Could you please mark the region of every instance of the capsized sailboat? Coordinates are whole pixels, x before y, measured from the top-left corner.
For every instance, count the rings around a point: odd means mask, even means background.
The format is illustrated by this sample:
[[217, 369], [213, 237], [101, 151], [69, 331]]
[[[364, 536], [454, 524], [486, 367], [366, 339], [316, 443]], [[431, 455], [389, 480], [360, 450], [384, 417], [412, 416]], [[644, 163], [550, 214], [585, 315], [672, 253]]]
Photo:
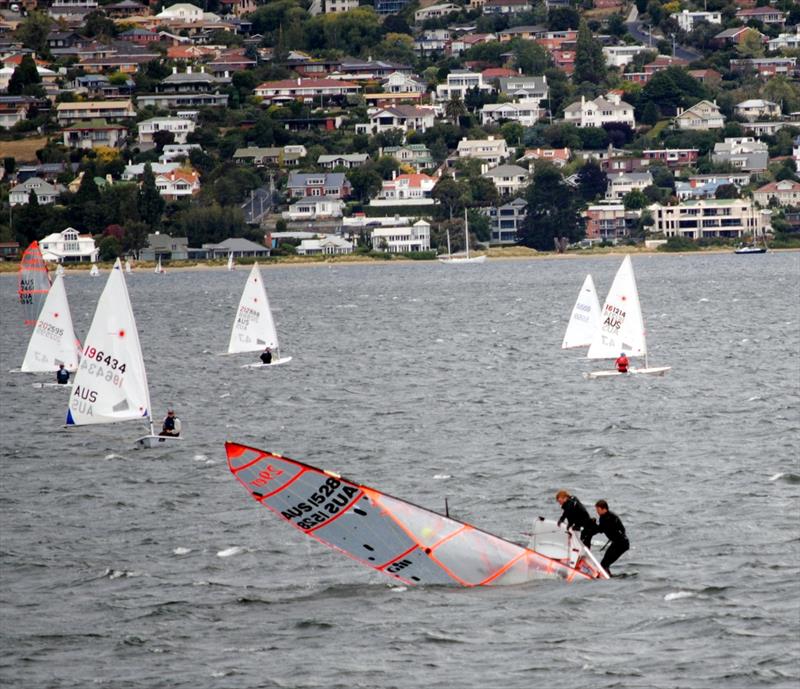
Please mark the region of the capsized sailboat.
[[274, 355], [270, 364], [256, 363], [243, 365], [242, 368], [260, 368], [287, 363], [293, 357], [281, 357], [277, 333], [266, 291], [258, 264], [254, 263], [243, 291], [233, 325], [227, 354], [262, 351], [269, 347]]
[[[541, 533], [541, 552], [534, 537], [528, 547], [518, 545], [465, 523], [351, 481], [333, 472], [322, 470], [282, 456], [228, 441], [226, 447], [229, 469], [254, 499], [300, 531], [366, 565], [408, 585], [494, 586], [519, 584], [538, 579], [557, 578], [569, 581], [609, 578], [590, 551], [560, 528], [561, 539]], [[558, 528], [554, 522], [547, 522], [551, 531]]]
[[24, 252], [20, 263], [18, 279], [18, 298], [23, 310], [23, 323], [28, 326], [35, 326], [40, 313], [50, 288], [50, 278], [38, 242], [34, 240]]
[[645, 357], [645, 364], [643, 368], [630, 368], [628, 373], [621, 373], [615, 370], [598, 371], [585, 374], [586, 378], [598, 378], [629, 375], [630, 374], [663, 375], [672, 368], [668, 366], [656, 367], [649, 367], [644, 322], [631, 260], [629, 254], [624, 259], [616, 275], [601, 311], [600, 326], [596, 331], [587, 355], [588, 359], [615, 359], [623, 352], [629, 357]]
[[75, 335], [63, 277], [57, 275], [49, 291], [32, 333], [20, 371], [28, 373], [50, 373], [54, 375], [62, 363], [69, 372], [74, 372], [78, 366], [80, 355], [80, 344]]
[[465, 208], [464, 215], [465, 241], [465, 256], [453, 255], [450, 248], [450, 240], [449, 229], [447, 233], [448, 252], [447, 256], [439, 257], [439, 262], [449, 264], [473, 264], [484, 263], [486, 260], [486, 255], [474, 256], [470, 256], [469, 241], [469, 234], [467, 212]]
[[600, 307], [595, 287], [591, 275], [587, 275], [574, 305], [562, 344], [562, 349], [585, 347], [589, 347], [600, 325]]
[[157, 436], [154, 432], [149, 390], [138, 332], [120, 260], [117, 258], [101, 295], [83, 348], [81, 361], [74, 379], [66, 420], [67, 426], [116, 423], [121, 421], [142, 420], [149, 423], [150, 433], [136, 441], [138, 447], [151, 447], [181, 438]]

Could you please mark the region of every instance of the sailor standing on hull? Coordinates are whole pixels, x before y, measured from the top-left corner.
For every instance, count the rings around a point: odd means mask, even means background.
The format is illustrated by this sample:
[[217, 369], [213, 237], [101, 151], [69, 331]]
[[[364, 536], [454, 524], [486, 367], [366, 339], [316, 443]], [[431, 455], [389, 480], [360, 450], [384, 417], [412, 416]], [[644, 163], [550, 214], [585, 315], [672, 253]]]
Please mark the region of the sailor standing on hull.
[[625, 528], [620, 518], [614, 513], [609, 510], [607, 501], [602, 499], [594, 503], [599, 518], [593, 532], [589, 532], [588, 542], [584, 541], [589, 548], [592, 536], [597, 533], [603, 533], [609, 540], [601, 565], [611, 576], [610, 566], [615, 562], [631, 547], [626, 534]]
[[586, 509], [578, 499], [565, 490], [560, 490], [556, 495], [556, 499], [562, 509], [562, 514], [557, 523], [560, 525], [565, 521], [567, 522], [567, 528], [571, 530], [581, 530], [582, 534], [581, 539], [588, 547], [593, 533], [595, 533], [596, 525]]

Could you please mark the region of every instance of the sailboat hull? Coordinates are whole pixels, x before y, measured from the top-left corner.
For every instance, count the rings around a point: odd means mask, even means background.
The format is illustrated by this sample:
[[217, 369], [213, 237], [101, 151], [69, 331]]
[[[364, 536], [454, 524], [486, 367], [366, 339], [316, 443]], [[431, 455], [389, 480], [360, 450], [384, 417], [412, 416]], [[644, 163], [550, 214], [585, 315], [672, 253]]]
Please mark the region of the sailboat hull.
[[615, 370], [598, 371], [583, 374], [586, 379], [595, 379], [636, 375], [647, 375], [662, 376], [672, 368], [667, 366], [665, 367], [631, 368], [628, 373], [621, 373]]
[[485, 255], [480, 256], [472, 257], [444, 257], [438, 259], [440, 263], [451, 264], [457, 264], [470, 263], [474, 264], [483, 263], [487, 260]]
[[169, 444], [171, 444], [175, 441], [181, 441], [182, 437], [168, 436], [148, 435], [137, 439], [134, 446], [138, 449], [152, 449], [158, 447], [164, 447]]
[[55, 382], [40, 382], [38, 383], [33, 383], [32, 387], [36, 389], [51, 388], [62, 388], [68, 390], [72, 390], [72, 384], [68, 383], [67, 384], [63, 384]]
[[292, 360], [292, 357], [281, 357], [283, 358], [273, 359], [270, 364], [258, 363], [254, 363], [242, 365], [241, 368], [255, 369], [266, 368], [271, 368], [283, 364], [287, 363]]

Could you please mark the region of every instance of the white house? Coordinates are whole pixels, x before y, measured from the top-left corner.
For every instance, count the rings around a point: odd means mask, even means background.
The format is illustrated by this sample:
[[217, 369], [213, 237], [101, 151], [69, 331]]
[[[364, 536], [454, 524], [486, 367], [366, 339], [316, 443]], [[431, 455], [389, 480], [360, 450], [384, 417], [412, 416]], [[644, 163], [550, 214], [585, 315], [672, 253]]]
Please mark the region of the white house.
[[205, 12], [199, 7], [195, 5], [187, 3], [178, 3], [171, 5], [155, 16], [159, 19], [172, 20], [186, 23], [211, 22], [221, 21], [221, 17], [213, 13]]
[[490, 169], [496, 167], [505, 161], [509, 155], [509, 150], [506, 142], [503, 138], [497, 139], [491, 135], [486, 139], [471, 140], [466, 138], [462, 138], [457, 147], [457, 158], [475, 158], [481, 161], [481, 171], [485, 172]]
[[455, 95], [463, 100], [467, 91], [477, 87], [479, 91], [490, 92], [493, 88], [491, 84], [485, 83], [481, 73], [467, 70], [454, 70], [447, 75], [447, 79], [445, 84], [441, 84], [436, 87], [436, 100], [440, 102], [450, 101]]
[[674, 128], [684, 130], [702, 130], [723, 128], [725, 125], [725, 118], [716, 104], [706, 100], [702, 100], [691, 107], [680, 111], [674, 119]]
[[192, 150], [202, 151], [202, 148], [200, 144], [168, 144], [164, 146], [161, 154], [159, 157], [159, 162], [164, 163], [171, 162], [189, 157]]
[[634, 57], [639, 54], [653, 49], [643, 45], [634, 44], [634, 45], [609, 46], [601, 48], [608, 67], [623, 68], [633, 61]]
[[309, 239], [303, 239], [297, 249], [298, 255], [340, 255], [353, 253], [353, 247], [352, 243], [337, 235], [325, 235], [321, 237]]
[[768, 50], [774, 52], [785, 50], [800, 48], [800, 23], [795, 28], [795, 33], [781, 33], [775, 38], [768, 41]]
[[188, 135], [194, 132], [196, 124], [193, 120], [174, 117], [154, 117], [137, 123], [139, 143], [145, 145], [155, 145], [155, 140], [154, 135], [160, 131], [166, 131], [172, 133], [174, 137], [174, 143], [179, 144], [186, 144]]
[[607, 176], [608, 184], [605, 198], [609, 200], [621, 200], [628, 193], [634, 190], [642, 191], [647, 187], [653, 185], [653, 181], [652, 174], [648, 171], [644, 172], [639, 172], [608, 174]]
[[47, 205], [55, 203], [61, 193], [65, 191], [64, 185], [58, 184], [51, 184], [45, 180], [38, 177], [31, 177], [22, 183], [11, 188], [9, 192], [9, 202], [11, 206], [22, 205], [28, 205], [31, 191], [35, 193], [37, 201], [39, 205]]
[[[124, 169], [121, 178], [124, 181], [138, 181], [144, 173], [147, 163], [140, 163], [136, 164], [128, 164]], [[177, 162], [156, 163], [150, 163], [151, 169], [154, 175], [165, 174], [181, 168], [181, 163]]]
[[332, 170], [338, 167], [343, 167], [349, 169], [360, 167], [366, 163], [369, 159], [369, 155], [365, 153], [351, 153], [353, 154], [320, 155], [316, 163], [321, 167]]
[[382, 83], [382, 88], [384, 93], [423, 93], [427, 90], [425, 83], [407, 74], [400, 72], [392, 72]]
[[753, 173], [762, 171], [767, 169], [769, 158], [768, 144], [750, 137], [728, 137], [722, 142], [715, 144], [712, 156], [712, 162], [719, 164], [728, 164], [737, 169]]
[[375, 134], [393, 129], [399, 129], [405, 132], [412, 131], [424, 132], [435, 124], [435, 111], [431, 108], [419, 107], [408, 105], [398, 105], [384, 108], [372, 108], [368, 111], [369, 123], [360, 123], [355, 125], [356, 133], [363, 133]]
[[431, 193], [438, 179], [421, 173], [393, 175], [393, 179], [382, 182], [382, 188], [377, 197], [370, 202], [370, 206], [428, 205], [433, 205], [435, 200], [431, 198]]
[[337, 218], [341, 217], [345, 204], [341, 199], [334, 196], [307, 196], [299, 199], [290, 205], [289, 209], [282, 213], [283, 218], [294, 221], [310, 221], [322, 219]]
[[546, 113], [543, 109], [539, 107], [539, 99], [533, 99], [531, 100], [523, 100], [513, 103], [507, 103], [487, 104], [482, 107], [481, 112], [481, 120], [483, 125], [492, 124], [498, 124], [504, 121], [514, 121], [518, 122], [524, 126], [533, 126]]
[[412, 225], [405, 225], [394, 227], [380, 227], [373, 230], [371, 234], [371, 242], [374, 250], [380, 250], [395, 253], [401, 253], [430, 250], [430, 224], [422, 219]]
[[528, 185], [529, 181], [529, 170], [516, 165], [501, 165], [487, 171], [482, 176], [492, 180], [499, 193], [503, 196], [513, 195]]
[[511, 77], [502, 77], [498, 79], [500, 93], [510, 97], [517, 101], [527, 101], [536, 100], [540, 104], [548, 98], [549, 92], [546, 76], [533, 76], [520, 75]]
[[167, 200], [177, 200], [183, 198], [190, 198], [198, 194], [201, 188], [200, 185], [199, 175], [195, 170], [177, 169], [170, 172], [159, 174], [155, 176], [155, 185], [162, 197]]
[[75, 228], [70, 227], [59, 233], [53, 233], [43, 238], [39, 243], [45, 261], [64, 263], [88, 261], [96, 262], [99, 251], [91, 235], [81, 235]]
[[734, 113], [749, 122], [755, 122], [761, 119], [776, 118], [781, 117], [781, 107], [776, 103], [762, 99], [750, 99], [738, 103], [734, 108]]
[[682, 30], [686, 32], [691, 32], [697, 23], [704, 22], [711, 24], [721, 25], [722, 21], [721, 12], [717, 11], [690, 11], [685, 9], [681, 12], [672, 14], [671, 17], [675, 19]]
[[580, 102], [573, 103], [566, 107], [564, 113], [566, 122], [571, 123], [579, 127], [601, 127], [605, 124], [620, 123], [635, 127], [634, 110], [633, 106], [623, 101], [619, 92], [611, 91], [605, 97], [601, 96], [593, 100], [587, 100], [583, 95]]
[[667, 237], [677, 236], [692, 239], [718, 237], [741, 238], [746, 235], [754, 237], [763, 237], [766, 232], [771, 231], [770, 212], [757, 209], [749, 199], [703, 199], [683, 202], [676, 206], [663, 206], [659, 204], [654, 204], [648, 207], [655, 222], [650, 231], [663, 233]]
[[800, 183], [787, 179], [765, 185], [754, 191], [753, 196], [754, 201], [762, 206], [768, 206], [774, 198], [780, 206], [800, 206]]
[[416, 11], [414, 16], [416, 24], [420, 24], [429, 19], [431, 19], [443, 17], [453, 12], [459, 12], [463, 9], [461, 6], [451, 3], [441, 3], [428, 6]]

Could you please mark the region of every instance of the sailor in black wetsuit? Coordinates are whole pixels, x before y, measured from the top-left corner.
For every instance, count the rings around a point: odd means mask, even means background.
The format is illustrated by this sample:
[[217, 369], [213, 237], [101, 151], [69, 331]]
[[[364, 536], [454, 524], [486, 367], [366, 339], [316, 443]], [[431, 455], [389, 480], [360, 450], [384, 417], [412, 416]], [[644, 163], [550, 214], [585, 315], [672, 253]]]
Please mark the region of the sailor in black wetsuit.
[[64, 385], [69, 382], [70, 375], [69, 371], [65, 368], [64, 364], [59, 364], [59, 369], [56, 375], [57, 379], [57, 383]]
[[558, 521], [559, 526], [562, 522], [566, 521], [568, 529], [575, 530], [581, 530], [581, 539], [583, 543], [589, 547], [592, 535], [596, 532], [597, 526], [586, 509], [576, 497], [572, 496], [565, 490], [561, 490], [556, 495], [556, 499], [562, 507], [562, 514]]
[[271, 348], [268, 346], [260, 356], [260, 358], [263, 364], [267, 365], [271, 364], [272, 358]]
[[[608, 538], [609, 544], [600, 565], [610, 574], [610, 566], [615, 562], [628, 550], [630, 546], [623, 523], [618, 516], [609, 510], [607, 502], [601, 499], [596, 502], [595, 507], [599, 518], [594, 533], [602, 533]], [[591, 540], [591, 534], [588, 539]]]

